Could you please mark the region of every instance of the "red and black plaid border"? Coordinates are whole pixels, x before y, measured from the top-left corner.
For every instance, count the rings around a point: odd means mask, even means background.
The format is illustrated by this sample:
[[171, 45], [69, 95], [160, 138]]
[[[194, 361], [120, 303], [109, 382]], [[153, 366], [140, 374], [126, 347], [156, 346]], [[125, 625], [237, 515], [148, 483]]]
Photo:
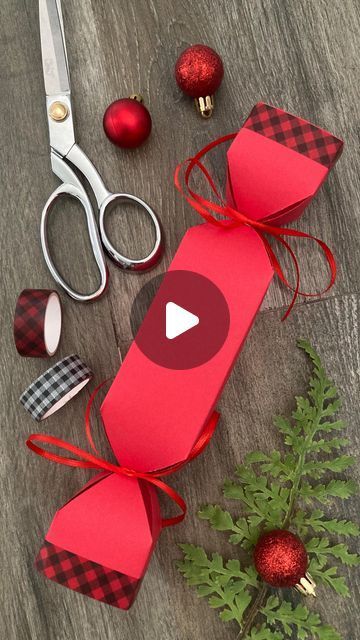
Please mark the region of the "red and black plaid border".
[[124, 609], [128, 609], [132, 605], [140, 585], [141, 581], [88, 560], [54, 545], [49, 542], [45, 541], [35, 561], [36, 568], [48, 578], [68, 588], [112, 606]]
[[20, 293], [16, 306], [14, 320], [14, 339], [17, 350], [20, 355], [30, 357], [45, 357], [49, 355], [46, 348], [44, 337], [44, 332], [45, 314], [49, 298], [53, 291], [49, 290], [41, 290], [25, 289]]
[[343, 142], [329, 133], [317, 127], [306, 121], [296, 117], [279, 109], [263, 103], [258, 103], [253, 109], [245, 123], [244, 127], [252, 130], [316, 161], [322, 164], [330, 169], [336, 162], [342, 150]]

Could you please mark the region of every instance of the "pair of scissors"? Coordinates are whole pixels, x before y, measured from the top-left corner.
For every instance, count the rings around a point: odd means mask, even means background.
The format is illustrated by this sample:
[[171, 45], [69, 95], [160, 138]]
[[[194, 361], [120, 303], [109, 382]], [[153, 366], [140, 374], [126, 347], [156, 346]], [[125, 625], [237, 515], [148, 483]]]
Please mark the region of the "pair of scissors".
[[[43, 210], [41, 220], [41, 244], [46, 263], [55, 281], [75, 300], [85, 302], [99, 298], [105, 290], [108, 282], [108, 271], [103, 250], [122, 268], [132, 271], [140, 271], [152, 267], [160, 257], [162, 249], [162, 237], [160, 224], [153, 210], [139, 197], [126, 193], [112, 193], [107, 190], [100, 175], [91, 161], [76, 143], [72, 111], [69, 72], [60, 0], [39, 0], [39, 9], [41, 46], [51, 153], [50, 152], [52, 171], [63, 183], [54, 191], [47, 201]], [[84, 208], [89, 236], [93, 254], [100, 274], [100, 287], [91, 294], [83, 294], [76, 291], [62, 278], [50, 255], [47, 226], [50, 213], [55, 203], [64, 196], [69, 196], [78, 200]], [[112, 206], [130, 201], [142, 207], [152, 222], [155, 232], [155, 243], [150, 253], [143, 259], [131, 259], [119, 253], [115, 248], [106, 234], [105, 225], [106, 212]], [[91, 203], [82, 183], [73, 170], [72, 165], [87, 180], [94, 194], [99, 212], [99, 229]]]

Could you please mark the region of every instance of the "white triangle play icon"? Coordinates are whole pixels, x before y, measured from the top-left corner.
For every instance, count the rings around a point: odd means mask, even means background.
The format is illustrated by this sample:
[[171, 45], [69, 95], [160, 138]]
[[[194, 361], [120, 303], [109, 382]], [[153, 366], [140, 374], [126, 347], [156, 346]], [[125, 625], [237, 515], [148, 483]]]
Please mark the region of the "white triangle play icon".
[[171, 340], [191, 329], [199, 324], [199, 317], [173, 302], [168, 302], [166, 305], [166, 338]]

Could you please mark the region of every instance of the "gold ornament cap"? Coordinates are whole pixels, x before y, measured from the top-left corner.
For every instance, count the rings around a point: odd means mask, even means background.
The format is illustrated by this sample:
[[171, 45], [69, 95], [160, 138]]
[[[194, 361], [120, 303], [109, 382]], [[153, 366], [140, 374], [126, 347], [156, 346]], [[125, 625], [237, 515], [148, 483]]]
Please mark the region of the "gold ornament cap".
[[201, 115], [204, 119], [210, 118], [213, 112], [214, 108], [214, 97], [212, 96], [205, 96], [207, 97], [203, 97], [195, 98], [195, 103], [197, 110]]
[[142, 95], [134, 93], [129, 96], [129, 98], [138, 102], [142, 104], [144, 103]]
[[295, 588], [303, 595], [307, 596], [312, 595], [310, 596], [316, 597], [315, 588], [316, 588], [316, 584], [311, 575], [307, 572], [306, 572], [305, 576], [300, 579], [299, 583], [295, 585]]
[[49, 110], [49, 115], [54, 121], [59, 122], [64, 121], [67, 117], [69, 113], [69, 109], [67, 105], [64, 103], [59, 101], [55, 101], [50, 105]]

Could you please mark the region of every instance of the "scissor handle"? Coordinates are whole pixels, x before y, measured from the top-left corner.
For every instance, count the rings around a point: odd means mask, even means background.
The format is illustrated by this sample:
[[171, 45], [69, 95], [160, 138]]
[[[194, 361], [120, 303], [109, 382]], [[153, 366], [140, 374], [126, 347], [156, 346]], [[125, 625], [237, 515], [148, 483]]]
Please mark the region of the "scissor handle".
[[[109, 194], [101, 204], [99, 210], [99, 223], [101, 240], [106, 251], [111, 259], [119, 266], [124, 269], [132, 271], [142, 271], [150, 268], [156, 264], [160, 257], [162, 252], [162, 235], [160, 223], [155, 213], [149, 205], [139, 197], [125, 193], [118, 193], [114, 194]], [[155, 231], [155, 241], [152, 249], [148, 255], [143, 258], [137, 259], [132, 259], [123, 255], [114, 247], [106, 233], [105, 226], [106, 213], [111, 207], [117, 203], [127, 202], [134, 202], [145, 210], [146, 214], [149, 216]]]
[[[85, 191], [75, 185], [68, 183], [64, 183], [59, 186], [51, 195], [47, 201], [42, 212], [41, 221], [41, 242], [43, 254], [48, 268], [54, 279], [67, 293], [72, 298], [77, 301], [84, 302], [95, 300], [101, 296], [107, 287], [108, 279], [108, 272], [102, 247], [91, 203]], [[93, 254], [100, 274], [100, 284], [97, 290], [89, 294], [82, 294], [74, 290], [62, 277], [56, 267], [52, 259], [49, 248], [48, 235], [48, 221], [52, 208], [59, 199], [66, 196], [74, 197], [80, 202], [85, 212], [88, 231]]]

